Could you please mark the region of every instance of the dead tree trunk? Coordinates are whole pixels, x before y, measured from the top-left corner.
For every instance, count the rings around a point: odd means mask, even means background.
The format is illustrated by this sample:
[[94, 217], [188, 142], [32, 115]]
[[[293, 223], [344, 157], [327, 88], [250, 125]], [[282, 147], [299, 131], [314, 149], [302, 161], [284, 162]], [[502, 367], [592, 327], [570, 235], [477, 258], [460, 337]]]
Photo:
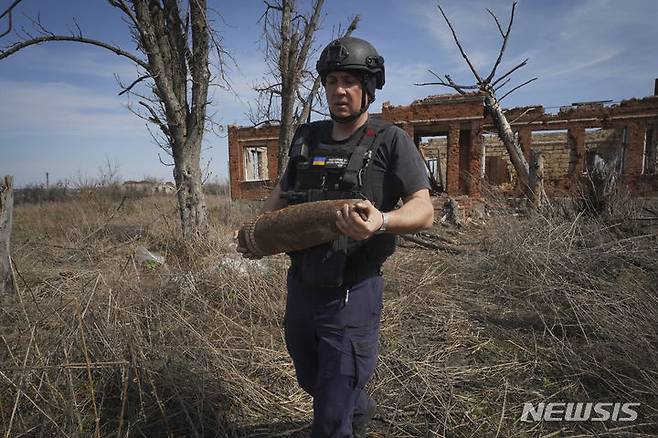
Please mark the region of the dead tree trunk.
[[189, 148], [181, 148], [184, 152], [179, 159], [175, 161], [174, 168], [174, 178], [176, 183], [180, 217], [183, 230], [183, 236], [187, 238], [200, 237], [205, 236], [208, 228], [207, 208], [203, 191], [201, 169], [198, 165], [200, 158], [196, 158], [200, 153], [200, 143], [197, 150], [197, 145], [192, 144]]
[[491, 89], [485, 96], [485, 108], [490, 115], [498, 132], [498, 136], [505, 146], [518, 177], [522, 187], [525, 187], [528, 183], [528, 164], [508, 121], [501, 107]]
[[[134, 14], [134, 24], [139, 36], [139, 41], [148, 57], [149, 72], [155, 83], [160, 101], [159, 109], [150, 103], [140, 102], [149, 111], [152, 121], [159, 125], [166, 138], [166, 147], [170, 148], [174, 163], [174, 178], [176, 183], [183, 238], [204, 237], [208, 228], [206, 203], [202, 188], [202, 173], [200, 165], [201, 145], [205, 128], [207, 97], [210, 75], [208, 66], [210, 37], [208, 29], [206, 0], [196, 0], [189, 3], [189, 18], [191, 25], [191, 42], [188, 46], [188, 33], [176, 2], [166, 1], [164, 7], [141, 0], [133, 0]], [[124, 3], [118, 3], [119, 9], [131, 11]], [[188, 87], [188, 71], [191, 78], [191, 91]], [[111, 4], [116, 4], [115, 0], [110, 0]]]
[[3, 181], [0, 184], [0, 295], [11, 293], [15, 293], [15, 287], [11, 262], [10, 251], [10, 242], [12, 227], [13, 199], [13, 176], [5, 176]]
[[528, 188], [529, 186], [528, 195], [529, 202], [537, 209], [541, 209], [545, 195], [543, 192], [544, 162], [542, 152], [531, 148], [530, 153], [529, 173]]

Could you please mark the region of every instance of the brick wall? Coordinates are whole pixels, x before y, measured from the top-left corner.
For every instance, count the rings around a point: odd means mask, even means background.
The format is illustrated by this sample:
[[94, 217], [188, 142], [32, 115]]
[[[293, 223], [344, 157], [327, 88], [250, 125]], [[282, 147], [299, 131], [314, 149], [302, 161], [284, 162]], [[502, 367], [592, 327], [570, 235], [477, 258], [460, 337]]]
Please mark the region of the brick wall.
[[[278, 142], [278, 126], [272, 125], [266, 125], [259, 128], [228, 126], [229, 164], [231, 195], [232, 199], [248, 199], [253, 200], [266, 198], [276, 182], [278, 170], [277, 154]], [[260, 181], [246, 181], [244, 165], [245, 161], [244, 150], [249, 147], [267, 147], [267, 168], [268, 178]]]
[[[575, 163], [585, 159], [577, 160], [573, 152], [571, 143], [568, 138], [566, 130], [558, 132], [548, 132], [536, 131], [531, 133], [530, 139], [532, 148], [540, 150], [544, 156], [545, 166], [544, 171], [546, 179], [554, 179], [566, 177], [575, 171]], [[598, 129], [584, 132], [584, 143], [586, 151], [595, 151], [606, 160], [611, 159], [620, 150], [622, 129]], [[447, 164], [447, 137], [436, 137], [420, 145], [426, 158], [433, 158], [440, 157], [441, 168], [444, 175]], [[486, 150], [486, 157], [493, 157], [502, 159], [506, 164], [510, 175], [514, 175], [514, 169], [509, 159], [508, 152], [496, 135], [486, 134], [483, 138]]]

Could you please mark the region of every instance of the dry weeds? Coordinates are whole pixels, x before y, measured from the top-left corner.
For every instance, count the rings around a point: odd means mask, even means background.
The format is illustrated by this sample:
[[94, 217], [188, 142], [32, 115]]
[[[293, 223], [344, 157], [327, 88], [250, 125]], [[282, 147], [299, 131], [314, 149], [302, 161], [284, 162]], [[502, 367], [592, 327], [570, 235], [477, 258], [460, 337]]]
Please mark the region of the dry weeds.
[[[120, 201], [91, 196], [79, 201], [19, 205], [15, 211], [14, 256], [19, 278], [20, 295], [3, 299], [0, 320], [0, 436], [155, 437], [249, 437], [304, 436], [311, 417], [310, 398], [298, 388], [282, 334], [286, 258], [277, 256], [246, 267], [234, 258], [230, 233], [255, 211], [252, 205], [211, 198], [209, 209], [214, 222], [211, 240], [190, 245], [180, 243], [175, 201], [164, 197]], [[658, 431], [658, 328], [658, 249], [656, 232], [631, 221], [600, 220], [578, 215], [515, 216], [502, 208], [484, 224], [471, 224], [460, 230], [439, 226], [436, 232], [461, 245], [459, 254], [409, 247], [402, 248], [387, 264], [380, 361], [371, 388], [379, 405], [373, 437], [491, 436], [654, 436]], [[641, 401], [640, 417], [635, 423], [522, 423], [519, 418], [524, 401]], [[138, 244], [165, 255], [166, 266], [138, 264], [133, 255]]]

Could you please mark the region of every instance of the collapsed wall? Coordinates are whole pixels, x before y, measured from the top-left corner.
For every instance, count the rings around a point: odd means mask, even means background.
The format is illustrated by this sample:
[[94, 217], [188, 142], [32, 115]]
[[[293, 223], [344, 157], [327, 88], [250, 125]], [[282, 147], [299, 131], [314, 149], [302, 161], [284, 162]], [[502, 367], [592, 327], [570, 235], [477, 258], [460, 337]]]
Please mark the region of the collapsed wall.
[[[553, 180], [568, 177], [575, 167], [577, 156], [573, 152], [574, 148], [570, 141], [567, 130], [556, 131], [539, 131], [531, 133], [532, 148], [536, 149], [541, 151], [545, 160], [544, 175], [546, 179]], [[483, 178], [491, 185], [499, 185], [510, 184], [514, 182], [514, 169], [509, 157], [508, 151], [495, 133], [482, 133], [482, 139], [485, 161]], [[615, 160], [618, 155], [618, 145], [622, 143], [623, 129], [610, 129], [596, 128], [585, 131], [585, 152], [586, 168], [590, 169], [594, 164], [597, 155], [606, 163]], [[434, 167], [436, 179], [440, 178], [443, 185], [446, 184], [445, 173], [438, 171], [447, 167], [447, 136], [438, 136], [421, 142], [420, 147], [426, 159], [430, 161], [439, 160], [438, 166]]]

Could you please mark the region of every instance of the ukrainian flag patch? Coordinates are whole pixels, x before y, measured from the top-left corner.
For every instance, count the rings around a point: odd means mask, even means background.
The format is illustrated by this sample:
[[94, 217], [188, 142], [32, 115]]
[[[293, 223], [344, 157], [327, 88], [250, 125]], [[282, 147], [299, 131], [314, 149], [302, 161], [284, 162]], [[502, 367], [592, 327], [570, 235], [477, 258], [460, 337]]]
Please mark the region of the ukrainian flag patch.
[[327, 159], [326, 157], [320, 156], [316, 156], [318, 157], [314, 157], [312, 163], [313, 166], [325, 166]]

